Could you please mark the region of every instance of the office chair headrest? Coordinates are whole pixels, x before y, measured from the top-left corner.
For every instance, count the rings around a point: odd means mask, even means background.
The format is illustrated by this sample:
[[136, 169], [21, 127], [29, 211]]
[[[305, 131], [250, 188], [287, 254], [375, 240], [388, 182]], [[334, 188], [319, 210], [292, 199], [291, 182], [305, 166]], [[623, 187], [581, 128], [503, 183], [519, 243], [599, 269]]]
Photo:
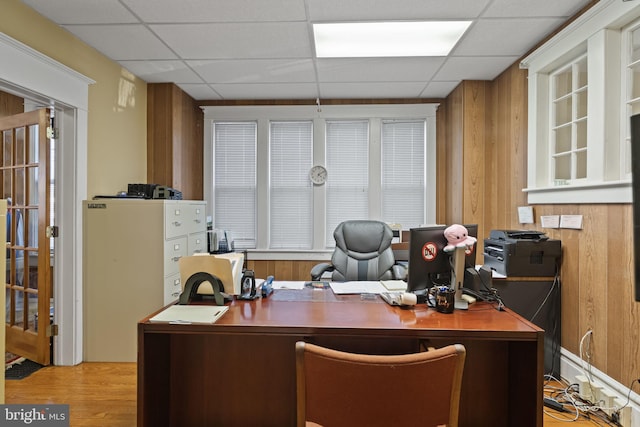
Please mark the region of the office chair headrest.
[[371, 220], [353, 220], [340, 223], [334, 232], [334, 236], [337, 246], [345, 252], [353, 253], [379, 254], [388, 248], [393, 237], [393, 233], [390, 227], [383, 222]]

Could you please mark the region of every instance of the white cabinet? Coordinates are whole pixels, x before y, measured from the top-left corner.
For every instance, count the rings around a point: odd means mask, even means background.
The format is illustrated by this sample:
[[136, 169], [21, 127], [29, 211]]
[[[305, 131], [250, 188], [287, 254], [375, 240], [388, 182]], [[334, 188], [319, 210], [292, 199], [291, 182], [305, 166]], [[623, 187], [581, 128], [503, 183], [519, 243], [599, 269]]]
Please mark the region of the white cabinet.
[[137, 345], [137, 323], [145, 316], [178, 299], [181, 289], [178, 259], [183, 256], [207, 251], [207, 240], [205, 211], [206, 201], [122, 199], [99, 199], [83, 202], [83, 361], [136, 361]]

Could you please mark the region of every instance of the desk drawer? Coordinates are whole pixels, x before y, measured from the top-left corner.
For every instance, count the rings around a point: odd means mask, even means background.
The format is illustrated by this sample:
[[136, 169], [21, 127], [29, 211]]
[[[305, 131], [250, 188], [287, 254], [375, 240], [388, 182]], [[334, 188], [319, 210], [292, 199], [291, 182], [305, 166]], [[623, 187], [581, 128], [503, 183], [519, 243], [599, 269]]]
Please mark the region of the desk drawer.
[[179, 273], [179, 269], [178, 260], [183, 256], [187, 256], [188, 241], [186, 236], [184, 237], [176, 238], [165, 241], [164, 246], [165, 268], [164, 277], [178, 273]]
[[188, 255], [199, 254], [203, 254], [208, 252], [207, 243], [207, 235], [206, 231], [201, 233], [191, 234], [188, 237]]
[[168, 276], [164, 278], [164, 300], [163, 304], [167, 305], [173, 302], [178, 299], [182, 291], [181, 279], [179, 274], [173, 274], [175, 275]]

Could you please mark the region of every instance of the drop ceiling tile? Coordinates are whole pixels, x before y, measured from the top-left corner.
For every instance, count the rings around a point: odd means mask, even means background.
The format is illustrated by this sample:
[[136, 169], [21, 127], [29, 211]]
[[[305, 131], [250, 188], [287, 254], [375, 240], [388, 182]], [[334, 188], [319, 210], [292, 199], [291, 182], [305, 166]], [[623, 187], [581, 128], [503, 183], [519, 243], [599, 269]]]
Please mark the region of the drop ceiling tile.
[[119, 61], [121, 65], [136, 75], [147, 82], [152, 83], [174, 82], [175, 83], [203, 83], [203, 80], [190, 68], [183, 61]]
[[415, 58], [359, 58], [317, 59], [318, 78], [320, 82], [354, 82], [369, 81], [373, 82], [388, 81], [417, 81], [430, 79], [444, 62], [444, 57], [417, 57]]
[[237, 83], [278, 82], [282, 83], [297, 82], [315, 82], [315, 74], [312, 59], [269, 60], [265, 59], [246, 59], [244, 60], [223, 60], [201, 61], [187, 61], [188, 65], [208, 83]]
[[[321, 86], [322, 97], [357, 98], [377, 97], [444, 97], [463, 79], [491, 80], [515, 62], [533, 46], [593, 0], [257, 0], [21, 0], [26, 4], [71, 32], [145, 81], [154, 82], [173, 81], [197, 99], [214, 99], [317, 98]], [[430, 19], [474, 19], [473, 23], [449, 58], [396, 58], [314, 59], [310, 22], [379, 20], [403, 20]]]
[[448, 81], [430, 82], [420, 96], [422, 98], [445, 98], [462, 82], [458, 81]]
[[549, 34], [564, 21], [556, 18], [535, 18], [526, 20], [522, 19], [482, 19], [469, 29], [452, 52], [454, 56], [484, 55], [488, 56], [523, 55], [539, 41], [539, 34]]
[[240, 59], [263, 58], [290, 58], [311, 57], [308, 29], [306, 23], [247, 23], [243, 24], [233, 23], [226, 24], [197, 24], [193, 25], [179, 24], [163, 24], [151, 25], [150, 28], [160, 37], [179, 55], [185, 59]]
[[135, 23], [139, 20], [133, 15], [117, 0], [59, 0], [53, 1], [31, 0], [22, 0], [23, 2], [59, 25], [70, 24], [130, 23]]
[[492, 80], [495, 78], [507, 68], [519, 59], [516, 55], [511, 57], [460, 57], [448, 58], [443, 66], [434, 77], [434, 81], [478, 80]]
[[178, 88], [179, 87], [190, 96], [196, 100], [218, 100], [222, 99], [220, 95], [214, 91], [211, 87], [205, 84], [177, 84]]
[[320, 83], [320, 98], [353, 98], [357, 99], [368, 98], [418, 98], [425, 86], [425, 82], [391, 82], [369, 83], [359, 83], [354, 82], [350, 83]]
[[330, 21], [363, 20], [409, 20], [432, 19], [460, 19], [461, 17], [476, 18], [491, 0], [400, 0], [308, 0], [309, 17], [312, 22]]
[[225, 99], [314, 99], [318, 97], [317, 87], [315, 83], [299, 83], [285, 84], [274, 83], [272, 84], [216, 84], [211, 86]]
[[307, 19], [303, 0], [189, 0], [121, 0], [143, 20], [150, 23], [221, 22], [289, 21], [303, 21]]
[[591, 2], [591, 0], [527, 0], [494, 0], [484, 13], [483, 17], [561, 17], [565, 19], [572, 16], [585, 6]]
[[69, 31], [110, 58], [116, 61], [123, 60], [171, 59], [176, 59], [176, 55], [170, 50], [156, 37], [146, 28], [142, 25], [132, 24], [127, 24], [123, 25], [101, 25], [97, 26], [83, 25], [69, 25], [64, 27]]

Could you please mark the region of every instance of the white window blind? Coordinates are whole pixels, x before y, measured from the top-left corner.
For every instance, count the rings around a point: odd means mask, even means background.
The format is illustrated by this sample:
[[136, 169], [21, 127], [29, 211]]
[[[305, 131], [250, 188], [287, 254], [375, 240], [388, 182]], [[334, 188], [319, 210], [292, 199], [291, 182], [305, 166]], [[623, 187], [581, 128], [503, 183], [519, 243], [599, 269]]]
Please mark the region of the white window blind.
[[228, 230], [234, 243], [234, 249], [246, 249], [255, 248], [256, 242], [256, 154], [257, 126], [255, 122], [236, 122], [232, 123], [214, 123], [214, 228]]
[[313, 150], [313, 125], [311, 121], [302, 121], [298, 122], [270, 122], [270, 248], [275, 249], [311, 249], [313, 225], [312, 204], [313, 189], [308, 174], [312, 164]]
[[368, 147], [369, 135], [369, 121], [326, 121], [326, 164], [328, 175], [326, 186], [326, 247], [335, 247], [333, 232], [339, 223], [346, 220], [361, 219], [368, 219], [368, 179], [369, 151]]
[[382, 123], [382, 172], [381, 176], [382, 184], [382, 219], [387, 222], [401, 224], [404, 229], [421, 226], [425, 221], [425, 150], [426, 142], [425, 137], [426, 123], [423, 119], [413, 121], [388, 121]]

